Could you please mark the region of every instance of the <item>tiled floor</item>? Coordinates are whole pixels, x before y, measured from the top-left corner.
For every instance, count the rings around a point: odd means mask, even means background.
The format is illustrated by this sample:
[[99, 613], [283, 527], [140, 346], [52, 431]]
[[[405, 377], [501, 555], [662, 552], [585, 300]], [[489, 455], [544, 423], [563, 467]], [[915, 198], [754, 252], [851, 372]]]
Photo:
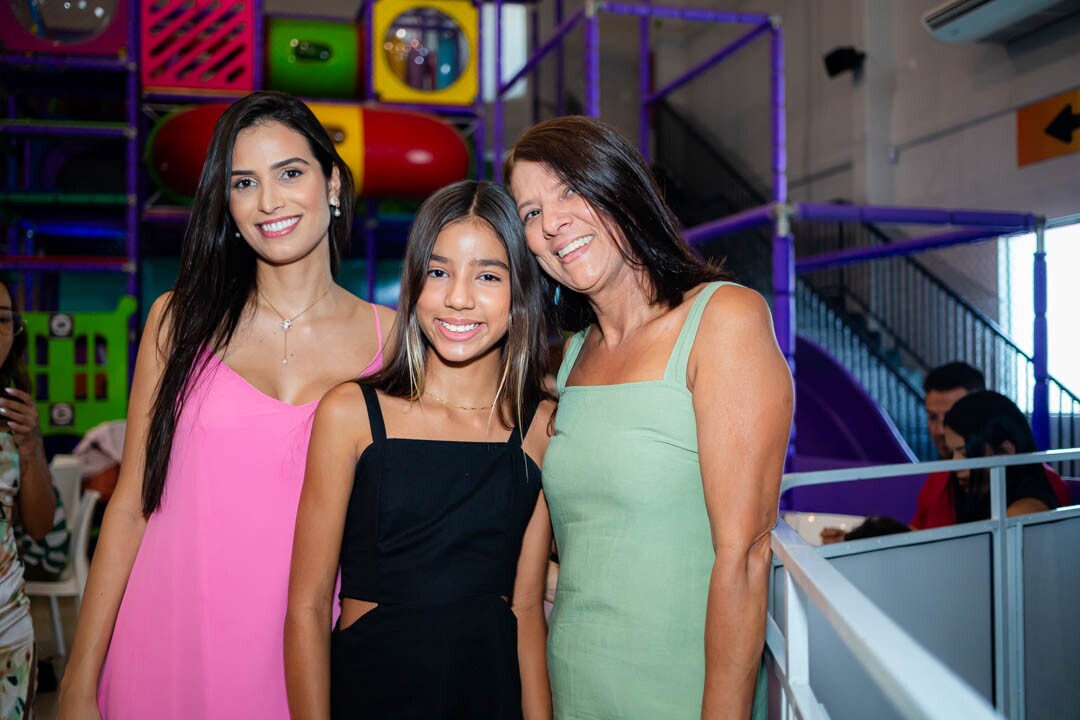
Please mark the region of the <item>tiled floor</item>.
[[[57, 656], [57, 645], [54, 635], [49, 603], [46, 598], [36, 597], [31, 599], [31, 613], [40, 658], [52, 658], [58, 679], [62, 673], [65, 659]], [[46, 693], [39, 692], [34, 705], [34, 720], [55, 720], [57, 708], [57, 691]], [[60, 598], [59, 602], [61, 619], [65, 633], [65, 648], [70, 649], [75, 623], [74, 601], [70, 598]]]

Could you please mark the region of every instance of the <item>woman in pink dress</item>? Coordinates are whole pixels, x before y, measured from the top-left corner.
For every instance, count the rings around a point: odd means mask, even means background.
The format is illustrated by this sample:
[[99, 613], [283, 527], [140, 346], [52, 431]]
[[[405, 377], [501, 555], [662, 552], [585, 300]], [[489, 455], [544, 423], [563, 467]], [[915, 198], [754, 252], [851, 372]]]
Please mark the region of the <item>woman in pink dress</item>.
[[392, 311], [361, 301], [332, 279], [348, 236], [354, 197], [352, 178], [323, 127], [302, 102], [281, 93], [254, 93], [230, 106], [217, 123], [185, 236], [180, 272], [172, 291], [158, 299], [149, 311], [134, 374], [120, 481], [107, 510], [86, 589], [70, 660], [61, 687], [59, 718], [128, 719], [287, 718], [282, 639], [292, 536], [313, 412], [326, 389], [380, 367], [383, 338], [393, 321]]

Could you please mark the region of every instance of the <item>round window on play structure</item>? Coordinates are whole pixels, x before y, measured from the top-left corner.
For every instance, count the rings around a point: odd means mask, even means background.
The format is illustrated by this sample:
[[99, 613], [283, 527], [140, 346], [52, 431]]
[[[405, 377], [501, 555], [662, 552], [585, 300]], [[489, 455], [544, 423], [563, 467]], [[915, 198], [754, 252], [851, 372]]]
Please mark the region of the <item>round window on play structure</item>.
[[420, 91], [431, 92], [443, 90], [454, 84], [463, 73], [469, 61], [469, 43], [461, 27], [453, 18], [439, 10], [429, 7], [415, 7], [398, 15], [390, 25], [385, 35], [383, 49], [390, 70], [395, 76], [409, 87]]
[[117, 13], [120, 0], [8, 0], [11, 12], [24, 29], [33, 36], [57, 45], [84, 43], [96, 38], [108, 29]]

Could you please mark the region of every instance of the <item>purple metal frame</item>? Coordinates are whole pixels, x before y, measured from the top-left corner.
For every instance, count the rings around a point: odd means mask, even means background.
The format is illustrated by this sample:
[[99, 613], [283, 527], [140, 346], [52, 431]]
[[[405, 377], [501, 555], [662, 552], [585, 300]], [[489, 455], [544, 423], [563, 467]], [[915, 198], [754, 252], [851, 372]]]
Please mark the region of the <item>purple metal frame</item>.
[[[794, 310], [792, 301], [783, 302], [778, 282], [787, 279], [794, 288], [794, 274], [842, 267], [886, 258], [907, 256], [930, 250], [975, 243], [1017, 232], [1036, 232], [1037, 246], [1033, 264], [1034, 280], [1033, 302], [1035, 314], [1033, 359], [1035, 384], [1033, 401], [1032, 428], [1039, 450], [1049, 449], [1050, 441], [1047, 303], [1048, 292], [1044, 236], [1045, 220], [1033, 214], [1026, 213], [916, 207], [863, 206], [802, 203], [791, 205], [773, 203], [751, 209], [738, 214], [689, 229], [683, 235], [690, 241], [696, 243], [767, 223], [772, 215], [807, 221], [867, 222], [967, 226], [883, 246], [863, 247], [821, 254], [792, 263], [794, 255], [790, 234], [779, 247], [780, 234], [774, 237], [774, 318], [778, 340], [783, 349], [786, 336], [793, 333]], [[782, 140], [782, 130], [774, 126], [774, 164], [777, 160]], [[774, 98], [774, 107], [782, 105]]]

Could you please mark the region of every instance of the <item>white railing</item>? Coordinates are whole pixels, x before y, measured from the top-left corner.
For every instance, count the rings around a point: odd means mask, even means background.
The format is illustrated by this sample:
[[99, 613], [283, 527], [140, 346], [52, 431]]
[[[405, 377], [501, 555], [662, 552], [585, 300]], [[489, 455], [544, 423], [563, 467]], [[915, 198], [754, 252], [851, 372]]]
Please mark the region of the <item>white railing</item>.
[[[812, 720], [830, 717], [810, 686], [808, 609], [811, 602], [902, 717], [930, 720], [987, 720], [998, 716], [988, 701], [886, 615], [787, 524], [782, 520], [772, 532], [772, 546], [777, 563], [782, 566], [783, 588], [777, 583], [772, 592], [784, 594], [784, 633], [771, 613], [767, 623], [766, 646], [781, 685], [782, 717]], [[1009, 718], [1023, 718], [1023, 624], [1017, 613], [1022, 606], [1019, 572], [1022, 559], [1013, 534], [1008, 533], [1006, 513], [1005, 468], [1009, 466], [1080, 460], [1080, 448], [1022, 455], [1000, 456], [963, 460], [891, 465], [784, 475], [782, 490], [808, 485], [907, 476], [965, 469], [990, 469], [991, 509], [990, 528], [992, 540], [994, 615], [994, 703]], [[1037, 515], [1009, 521], [1015, 530]]]

